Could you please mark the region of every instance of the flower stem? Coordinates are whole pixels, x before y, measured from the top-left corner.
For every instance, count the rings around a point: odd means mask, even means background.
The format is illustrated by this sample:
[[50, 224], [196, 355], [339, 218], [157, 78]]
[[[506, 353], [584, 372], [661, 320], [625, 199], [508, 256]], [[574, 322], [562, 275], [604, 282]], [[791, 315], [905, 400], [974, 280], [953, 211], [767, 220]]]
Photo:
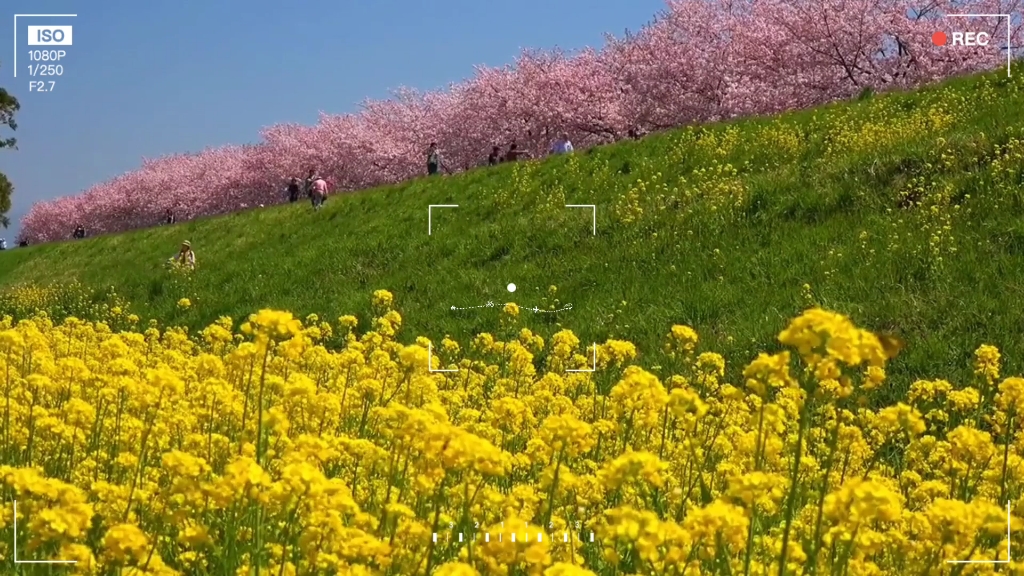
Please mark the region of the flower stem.
[[798, 479], [803, 446], [804, 434], [808, 417], [810, 402], [809, 396], [804, 402], [801, 408], [796, 447], [791, 474], [791, 485], [787, 499], [785, 519], [779, 563], [779, 576], [785, 576], [789, 541], [799, 485]]

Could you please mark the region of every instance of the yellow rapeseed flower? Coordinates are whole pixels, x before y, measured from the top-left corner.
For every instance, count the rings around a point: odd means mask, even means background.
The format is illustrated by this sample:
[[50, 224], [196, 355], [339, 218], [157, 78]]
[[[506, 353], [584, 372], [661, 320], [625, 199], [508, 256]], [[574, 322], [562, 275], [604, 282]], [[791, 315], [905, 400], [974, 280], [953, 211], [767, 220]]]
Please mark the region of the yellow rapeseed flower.
[[[1002, 377], [999, 350], [982, 346], [975, 356], [975, 382], [918, 379], [886, 385], [884, 342], [839, 314], [813, 308], [792, 321], [779, 338], [790, 349], [772, 354], [752, 352], [740, 375], [715, 351], [697, 352], [697, 332], [674, 325], [666, 341], [672, 357], [649, 367], [634, 343], [613, 339], [597, 345], [598, 369], [590, 373], [590, 349], [569, 329], [508, 326], [498, 334], [477, 334], [465, 348], [446, 337], [427, 359], [428, 337], [401, 334], [403, 320], [390, 293], [376, 293], [368, 331], [357, 335], [355, 316], [338, 318], [344, 338], [333, 343], [321, 315], [297, 318], [287, 311], [261, 310], [240, 325], [224, 317], [196, 333], [155, 323], [137, 328], [80, 315], [58, 321], [45, 314], [0, 318], [0, 488], [18, 503], [19, 547], [80, 562], [69, 573], [173, 574], [259, 571], [277, 574], [419, 574], [518, 574], [565, 576], [612, 573], [734, 573], [768, 574], [777, 572], [787, 524], [787, 570], [896, 576], [911, 566], [936, 566], [951, 558], [997, 559], [1005, 555], [1006, 499], [1011, 501], [1011, 525], [1018, 528], [1020, 486], [1024, 485], [1024, 378]], [[0, 514], [0, 535], [12, 536], [13, 511]], [[643, 184], [660, 195], [661, 179]], [[724, 138], [708, 151], [732, 147]]]

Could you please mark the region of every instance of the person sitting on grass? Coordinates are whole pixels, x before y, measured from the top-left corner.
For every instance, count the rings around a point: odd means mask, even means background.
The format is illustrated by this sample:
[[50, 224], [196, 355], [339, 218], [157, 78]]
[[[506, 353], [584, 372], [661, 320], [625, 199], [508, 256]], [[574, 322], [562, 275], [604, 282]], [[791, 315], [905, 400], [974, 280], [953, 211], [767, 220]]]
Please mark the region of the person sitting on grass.
[[187, 240], [182, 243], [179, 253], [170, 259], [171, 265], [189, 270], [194, 270], [196, 265], [196, 260], [194, 251], [192, 250], [190, 242]]

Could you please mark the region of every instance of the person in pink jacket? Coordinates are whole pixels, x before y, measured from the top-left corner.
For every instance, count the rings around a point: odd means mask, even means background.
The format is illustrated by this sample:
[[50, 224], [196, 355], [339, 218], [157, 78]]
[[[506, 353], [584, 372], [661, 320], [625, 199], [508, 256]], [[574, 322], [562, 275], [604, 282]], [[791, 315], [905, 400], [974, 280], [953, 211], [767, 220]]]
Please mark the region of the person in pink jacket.
[[328, 186], [326, 181], [321, 177], [317, 177], [313, 182], [311, 186], [311, 199], [314, 210], [319, 210], [322, 206], [326, 198], [328, 191]]

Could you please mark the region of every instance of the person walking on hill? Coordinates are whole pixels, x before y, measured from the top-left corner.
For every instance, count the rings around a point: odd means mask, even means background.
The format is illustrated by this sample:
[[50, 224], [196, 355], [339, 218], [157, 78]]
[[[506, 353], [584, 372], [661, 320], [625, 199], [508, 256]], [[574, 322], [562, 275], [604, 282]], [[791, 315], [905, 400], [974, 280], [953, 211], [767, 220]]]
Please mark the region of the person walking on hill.
[[303, 190], [308, 197], [312, 197], [312, 187], [313, 183], [319, 176], [314, 168], [310, 168], [309, 172], [303, 183]]
[[287, 189], [289, 200], [292, 203], [298, 201], [301, 193], [301, 187], [299, 178], [295, 177], [292, 177], [289, 182]]
[[499, 163], [503, 160], [500, 153], [500, 146], [493, 146], [492, 150], [488, 158], [488, 165], [491, 166], [497, 165]]
[[443, 165], [442, 158], [436, 142], [431, 142], [427, 152], [427, 169], [428, 175], [434, 175], [438, 174]]
[[173, 211], [171, 209], [167, 209], [165, 213], [165, 224], [169, 225], [173, 225], [176, 221]]
[[328, 191], [328, 186], [325, 180], [321, 177], [317, 177], [312, 184], [311, 193], [311, 200], [314, 210], [320, 210], [326, 198]]
[[509, 162], [513, 162], [517, 161], [521, 159], [529, 158], [529, 154], [527, 152], [519, 150], [517, 144], [513, 142], [510, 146], [505, 156], [505, 161]]
[[81, 239], [85, 238], [86, 234], [84, 226], [80, 223], [78, 223], [73, 233], [73, 239]]
[[171, 258], [170, 262], [173, 264], [189, 270], [194, 270], [196, 265], [196, 260], [194, 251], [192, 250], [190, 242], [186, 239], [182, 244], [178, 254]]

